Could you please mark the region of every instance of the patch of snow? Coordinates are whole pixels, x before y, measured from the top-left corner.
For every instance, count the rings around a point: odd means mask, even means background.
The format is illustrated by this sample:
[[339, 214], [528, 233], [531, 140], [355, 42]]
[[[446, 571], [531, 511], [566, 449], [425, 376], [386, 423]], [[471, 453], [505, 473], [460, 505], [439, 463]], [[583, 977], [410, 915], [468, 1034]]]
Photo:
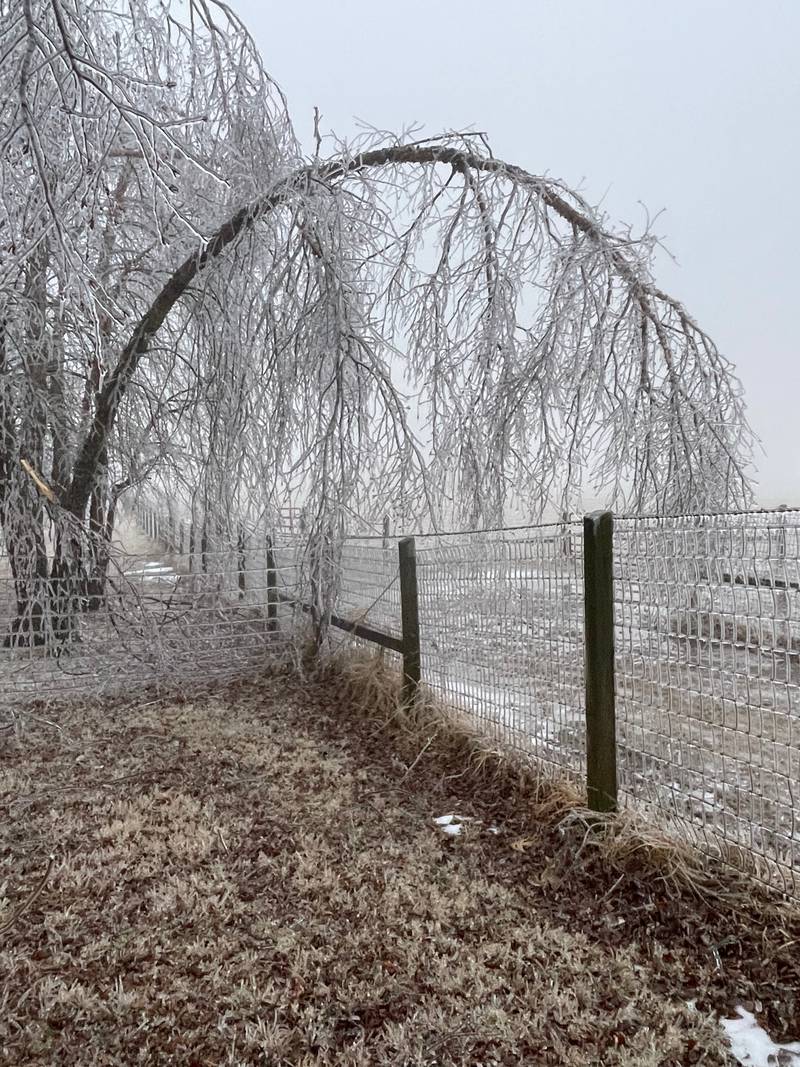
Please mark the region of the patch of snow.
[[456, 836], [460, 834], [464, 828], [464, 824], [470, 820], [466, 817], [456, 815], [451, 813], [433, 819], [433, 822], [446, 834], [450, 836]]
[[178, 576], [172, 567], [156, 563], [147, 563], [140, 569], [130, 570], [125, 572], [126, 578], [141, 578], [146, 581], [166, 581], [174, 584], [178, 580]]
[[735, 1059], [746, 1067], [774, 1067], [779, 1064], [783, 1067], [800, 1067], [800, 1042], [795, 1042], [785, 1045], [776, 1045], [751, 1013], [740, 1007], [736, 1011], [739, 1018], [719, 1020], [731, 1046], [731, 1051]]

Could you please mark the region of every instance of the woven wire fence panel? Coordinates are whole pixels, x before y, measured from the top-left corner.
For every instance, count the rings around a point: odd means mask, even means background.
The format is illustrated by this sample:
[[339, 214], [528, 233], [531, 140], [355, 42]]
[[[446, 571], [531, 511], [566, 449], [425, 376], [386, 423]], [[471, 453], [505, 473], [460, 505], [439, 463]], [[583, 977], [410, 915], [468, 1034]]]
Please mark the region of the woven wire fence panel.
[[[93, 610], [71, 610], [68, 640], [50, 639], [41, 647], [4, 647], [0, 653], [0, 706], [10, 707], [34, 699], [68, 698], [116, 693], [153, 685], [185, 686], [251, 673], [287, 655], [296, 627], [292, 605], [277, 601], [271, 589], [293, 588], [296, 580], [296, 550], [287, 543], [269, 559], [263, 539], [224, 546], [206, 544], [204, 552], [180, 552], [135, 526], [128, 526], [115, 544], [102, 597], [93, 602]], [[9, 635], [18, 609], [15, 583], [7, 557], [0, 555], [0, 635]], [[47, 609], [47, 625], [53, 634], [58, 630], [57, 599]]]
[[400, 600], [398, 543], [396, 538], [347, 537], [341, 547], [336, 604], [336, 614], [351, 622], [362, 622], [389, 635], [400, 638], [402, 632]]
[[486, 534], [420, 537], [416, 538], [423, 682], [437, 698], [466, 712], [487, 735], [536, 757], [544, 766], [577, 777], [585, 770], [583, 576], [580, 527], [575, 523]]
[[662, 519], [615, 519], [615, 598], [617, 671], [617, 722], [621, 789], [631, 802], [644, 805], [716, 853], [747, 860], [765, 878], [796, 894], [800, 885], [800, 514], [790, 512], [732, 516]]

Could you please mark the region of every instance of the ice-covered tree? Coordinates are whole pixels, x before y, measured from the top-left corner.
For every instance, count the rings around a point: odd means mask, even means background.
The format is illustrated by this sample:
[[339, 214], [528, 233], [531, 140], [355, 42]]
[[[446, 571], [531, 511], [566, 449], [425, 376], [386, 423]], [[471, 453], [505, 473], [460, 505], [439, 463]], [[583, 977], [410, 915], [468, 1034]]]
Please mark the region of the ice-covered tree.
[[284, 101], [237, 16], [215, 0], [0, 0], [0, 519], [16, 585], [19, 612], [10, 641], [48, 641], [57, 623], [100, 591], [116, 501], [120, 494], [150, 478], [222, 521], [259, 517], [290, 499], [303, 501], [313, 531], [349, 513], [381, 513], [399, 495], [434, 522], [445, 508], [471, 524], [498, 517], [511, 496], [535, 515], [550, 502], [567, 507], [588, 479], [614, 503], [666, 512], [745, 503], [750, 439], [737, 379], [711, 339], [652, 279], [653, 237], [618, 230], [571, 188], [494, 157], [484, 136], [457, 133], [429, 139], [375, 132], [303, 158]]

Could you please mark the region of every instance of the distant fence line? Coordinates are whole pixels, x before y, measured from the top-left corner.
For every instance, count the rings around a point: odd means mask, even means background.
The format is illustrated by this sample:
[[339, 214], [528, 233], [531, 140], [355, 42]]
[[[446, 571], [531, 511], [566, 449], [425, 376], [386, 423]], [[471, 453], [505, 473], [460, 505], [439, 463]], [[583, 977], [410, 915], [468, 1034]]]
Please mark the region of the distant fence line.
[[[446, 705], [457, 707], [495, 740], [533, 757], [541, 765], [585, 783], [590, 804], [599, 810], [630, 804], [724, 859], [743, 865], [788, 894], [800, 894], [800, 513], [780, 511], [671, 518], [597, 515], [574, 521], [480, 532], [346, 538], [338, 548], [331, 625], [350, 640], [380, 644], [401, 669], [407, 701], [421, 684]], [[172, 569], [155, 578], [156, 560], [144, 567], [138, 605], [125, 601], [137, 640], [128, 642], [138, 659], [128, 677], [156, 676], [166, 661], [173, 677], [192, 674], [195, 648], [203, 653], [208, 676], [237, 673], [263, 661], [290, 639], [300, 617], [315, 613], [302, 542], [287, 526], [270, 531], [244, 531], [226, 546], [140, 502], [135, 519]], [[0, 685], [19, 694], [31, 672], [18, 669]], [[101, 660], [85, 686], [110, 684]], [[117, 639], [118, 662], [127, 658]]]

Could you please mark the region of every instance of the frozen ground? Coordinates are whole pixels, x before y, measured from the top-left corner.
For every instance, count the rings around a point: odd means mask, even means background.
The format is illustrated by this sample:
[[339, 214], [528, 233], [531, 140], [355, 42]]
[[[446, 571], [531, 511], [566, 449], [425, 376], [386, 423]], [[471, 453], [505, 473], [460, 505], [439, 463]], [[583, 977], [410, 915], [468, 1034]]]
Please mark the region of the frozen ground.
[[728, 902], [685, 892], [643, 868], [619, 866], [585, 842], [584, 827], [526, 811], [516, 794], [465, 775], [462, 754], [435, 740], [421, 754], [418, 742], [363, 719], [339, 699], [334, 685], [302, 689], [287, 677], [263, 684], [212, 688], [198, 700], [106, 700], [36, 711], [0, 738], [0, 930], [0, 1055], [16, 1064], [179, 1063], [329, 1067], [461, 1067], [465, 1064], [633, 1067], [720, 1067], [733, 1063], [720, 1022], [742, 1004], [758, 1005], [759, 1021], [783, 1044], [800, 1036], [800, 964], [779, 911], [748, 896]]

